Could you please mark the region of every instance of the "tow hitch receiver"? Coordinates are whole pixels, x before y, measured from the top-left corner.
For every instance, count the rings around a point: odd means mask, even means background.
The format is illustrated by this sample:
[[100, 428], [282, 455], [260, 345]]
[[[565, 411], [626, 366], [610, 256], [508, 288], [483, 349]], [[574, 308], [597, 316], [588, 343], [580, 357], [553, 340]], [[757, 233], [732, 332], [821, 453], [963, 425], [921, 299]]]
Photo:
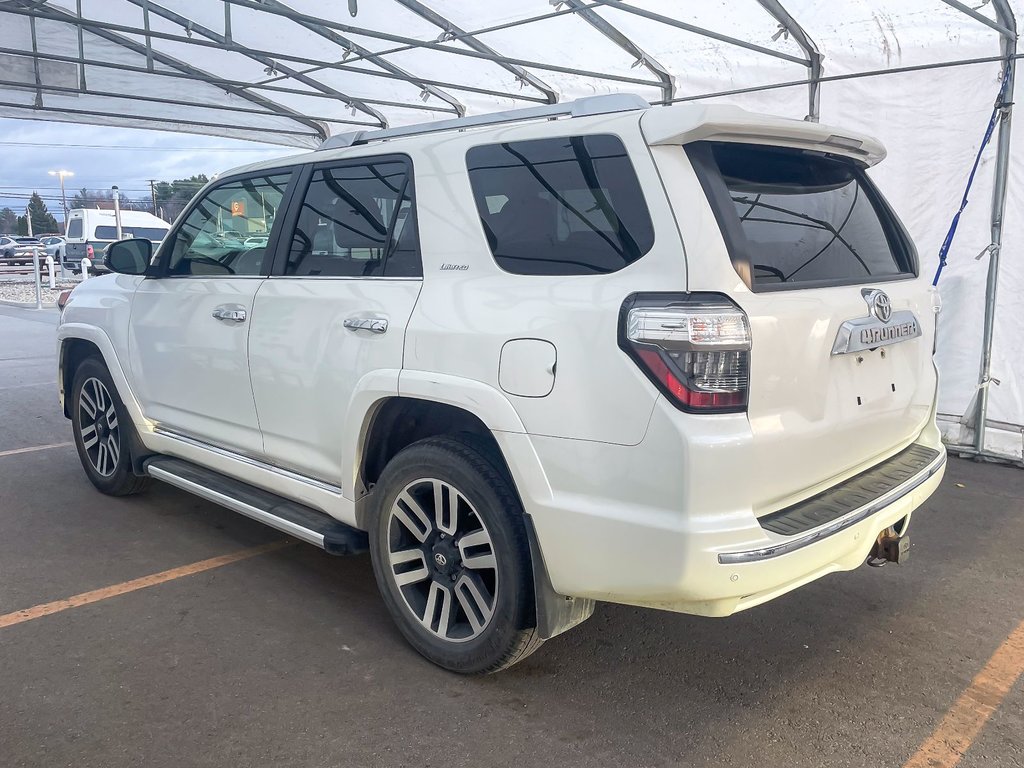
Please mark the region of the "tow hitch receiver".
[[867, 560], [867, 564], [874, 567], [882, 567], [888, 562], [893, 562], [899, 564], [904, 563], [908, 560], [911, 542], [909, 535], [898, 535], [894, 528], [890, 527], [883, 531], [879, 536]]

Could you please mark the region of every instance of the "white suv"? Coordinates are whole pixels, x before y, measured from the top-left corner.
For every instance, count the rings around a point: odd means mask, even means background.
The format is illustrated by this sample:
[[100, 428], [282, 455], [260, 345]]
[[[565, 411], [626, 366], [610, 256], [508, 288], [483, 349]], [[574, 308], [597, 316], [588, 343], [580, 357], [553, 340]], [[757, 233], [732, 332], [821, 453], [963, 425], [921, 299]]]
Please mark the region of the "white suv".
[[136, 493], [151, 477], [176, 485], [336, 554], [369, 551], [381, 593], [400, 630], [422, 655], [450, 670], [475, 674], [505, 668], [591, 614], [596, 600], [722, 617], [764, 602], [829, 573], [906, 556], [908, 519], [940, 482], [946, 457], [935, 424], [936, 373], [932, 361], [936, 296], [920, 272], [913, 242], [864, 170], [885, 155], [876, 140], [815, 124], [758, 116], [730, 107], [687, 105], [651, 108], [637, 97], [613, 96], [442, 123], [336, 137], [316, 152], [226, 173], [201, 191], [154, 254], [149, 240], [123, 240], [106, 251], [111, 275], [78, 285], [61, 312], [59, 384], [85, 471], [97, 489], [110, 494]]

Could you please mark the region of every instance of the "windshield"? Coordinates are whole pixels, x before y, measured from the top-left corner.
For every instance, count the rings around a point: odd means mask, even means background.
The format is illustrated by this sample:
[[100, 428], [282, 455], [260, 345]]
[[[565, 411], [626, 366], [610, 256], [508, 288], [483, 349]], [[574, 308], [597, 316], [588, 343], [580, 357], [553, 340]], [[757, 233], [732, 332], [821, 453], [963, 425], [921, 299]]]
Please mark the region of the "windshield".
[[749, 274], [751, 286], [804, 287], [808, 284], [847, 284], [913, 273], [913, 257], [897, 221], [863, 171], [853, 161], [801, 150], [730, 143], [711, 143], [691, 152], [691, 158], [703, 151], [706, 156], [695, 164], [714, 167], [711, 194], [734, 258]]
[[[156, 227], [142, 227], [122, 226], [122, 239], [137, 238], [147, 239], [156, 242], [160, 242], [166, 236], [168, 229]], [[117, 240], [116, 226], [96, 226], [95, 239], [100, 240]]]

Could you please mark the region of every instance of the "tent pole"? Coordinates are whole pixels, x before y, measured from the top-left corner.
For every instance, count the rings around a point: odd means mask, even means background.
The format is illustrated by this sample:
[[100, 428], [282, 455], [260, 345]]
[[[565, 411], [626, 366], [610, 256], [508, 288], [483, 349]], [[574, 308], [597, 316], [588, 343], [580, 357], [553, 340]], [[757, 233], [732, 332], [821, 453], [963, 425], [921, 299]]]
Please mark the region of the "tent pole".
[[790, 34], [808, 58], [807, 65], [809, 76], [808, 113], [804, 120], [818, 123], [820, 115], [820, 83], [823, 72], [822, 61], [823, 57], [814, 41], [781, 4], [778, 0], [758, 0], [759, 4]]
[[632, 40], [581, 0], [564, 0], [565, 4], [572, 8], [576, 11], [576, 17], [588, 23], [609, 40], [632, 56], [636, 61], [634, 67], [642, 65], [646, 68], [660, 80], [663, 100], [671, 100], [675, 95], [675, 89], [674, 78], [666, 68], [642, 49]]
[[[998, 274], [1003, 225], [1006, 203], [1010, 155], [1011, 122], [1015, 69], [1016, 39], [1003, 35], [1001, 42], [1007, 70], [1007, 82], [998, 127], [996, 162], [995, 166], [991, 210], [991, 243], [986, 286], [982, 349], [979, 379], [979, 390], [976, 407], [974, 447], [981, 454], [985, 453], [985, 439], [991, 369]], [[1003, 23], [1009, 22], [1008, 26], [1014, 25], [1012, 14], [1006, 20], [999, 14]], [[1003, 4], [996, 3], [997, 10]]]
[[991, 243], [986, 285], [982, 348], [979, 376], [978, 396], [976, 401], [974, 447], [979, 455], [985, 455], [985, 440], [991, 369], [998, 273], [1009, 169], [1011, 122], [1016, 58], [1016, 22], [1011, 8], [1007, 0], [994, 0], [993, 5], [998, 22], [1004, 29], [1001, 33], [1001, 50], [1005, 58], [1006, 85], [998, 129], [996, 163], [994, 171], [993, 190], [991, 209]]

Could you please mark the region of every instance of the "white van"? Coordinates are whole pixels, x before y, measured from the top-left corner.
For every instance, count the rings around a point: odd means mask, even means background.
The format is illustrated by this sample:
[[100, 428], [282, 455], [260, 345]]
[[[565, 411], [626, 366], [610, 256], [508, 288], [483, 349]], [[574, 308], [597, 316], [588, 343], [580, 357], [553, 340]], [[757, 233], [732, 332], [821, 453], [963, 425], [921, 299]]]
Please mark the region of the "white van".
[[62, 254], [63, 264], [75, 271], [80, 271], [82, 257], [87, 257], [92, 261], [96, 272], [105, 272], [102, 255], [107, 245], [119, 239], [129, 238], [144, 238], [158, 244], [163, 240], [170, 228], [168, 223], [145, 211], [121, 210], [121, 238], [117, 234], [117, 227], [114, 210], [74, 209], [68, 213], [67, 234], [67, 245]]

